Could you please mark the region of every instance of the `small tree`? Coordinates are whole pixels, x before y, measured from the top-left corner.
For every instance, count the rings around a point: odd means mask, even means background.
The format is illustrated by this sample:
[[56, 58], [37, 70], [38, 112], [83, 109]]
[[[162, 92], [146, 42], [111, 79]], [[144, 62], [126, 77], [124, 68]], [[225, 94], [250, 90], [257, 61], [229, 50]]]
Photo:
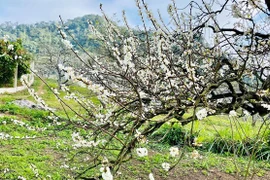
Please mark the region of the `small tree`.
[[61, 84], [65, 84], [68, 80], [64, 77], [64, 75], [59, 68], [59, 64], [60, 66], [62, 65], [69, 66], [72, 64], [74, 65], [78, 62], [74, 62], [75, 57], [73, 53], [68, 49], [65, 48], [60, 41], [61, 39], [60, 40], [48, 43], [49, 42], [41, 42], [39, 53], [36, 60], [37, 64], [36, 67], [38, 70], [38, 74], [42, 76], [42, 77], [46, 77], [55, 76], [55, 79], [56, 77], [58, 84], [59, 89], [61, 85]]
[[[0, 86], [2, 86], [10, 84], [14, 81], [14, 74], [15, 70], [18, 72], [17, 77], [19, 78], [24, 74], [28, 73], [29, 69], [28, 70], [29, 66], [30, 56], [27, 52], [23, 47], [22, 45], [22, 41], [19, 39], [13, 42], [12, 42], [8, 40], [8, 36], [5, 36], [4, 38], [0, 40]], [[18, 68], [17, 70], [15, 69]]]

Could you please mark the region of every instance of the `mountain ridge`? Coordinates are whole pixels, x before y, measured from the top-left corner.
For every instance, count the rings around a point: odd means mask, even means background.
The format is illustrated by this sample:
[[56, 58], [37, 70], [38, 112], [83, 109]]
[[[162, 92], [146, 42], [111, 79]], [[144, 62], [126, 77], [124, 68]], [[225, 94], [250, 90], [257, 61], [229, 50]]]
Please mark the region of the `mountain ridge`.
[[[46, 22], [44, 21], [31, 24], [21, 24], [17, 23], [7, 22], [0, 24], [0, 37], [3, 37], [5, 35], [10, 35], [11, 40], [15, 40], [19, 38], [23, 40], [23, 46], [30, 52], [34, 54], [39, 54], [41, 50], [41, 45], [45, 43], [48, 44], [58, 44], [61, 38], [58, 32], [58, 28], [57, 27], [60, 23], [56, 21], [50, 21]], [[78, 43], [87, 49], [91, 51], [97, 45], [94, 41], [89, 39], [89, 35], [88, 24], [89, 20], [94, 26], [100, 26], [104, 21], [100, 15], [89, 14], [81, 17], [77, 17], [72, 19], [65, 20], [65, 26], [67, 26], [69, 30], [74, 36]]]

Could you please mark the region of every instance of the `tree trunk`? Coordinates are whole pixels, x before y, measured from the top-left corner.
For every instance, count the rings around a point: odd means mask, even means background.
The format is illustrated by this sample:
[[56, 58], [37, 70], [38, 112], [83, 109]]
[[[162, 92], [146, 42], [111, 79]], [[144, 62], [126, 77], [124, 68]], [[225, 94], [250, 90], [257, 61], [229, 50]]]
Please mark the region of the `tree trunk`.
[[14, 73], [14, 88], [17, 88], [17, 84], [18, 74], [18, 63], [16, 63], [16, 65]]

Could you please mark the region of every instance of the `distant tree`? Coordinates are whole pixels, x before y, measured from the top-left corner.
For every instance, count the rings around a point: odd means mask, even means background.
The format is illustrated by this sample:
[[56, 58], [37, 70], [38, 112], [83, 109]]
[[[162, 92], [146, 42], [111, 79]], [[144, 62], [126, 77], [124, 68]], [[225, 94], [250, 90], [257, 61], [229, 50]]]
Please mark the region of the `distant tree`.
[[[42, 44], [41, 42], [44, 42], [43, 37], [46, 33], [46, 36], [51, 38], [51, 42], [55, 41], [58, 37], [58, 31], [57, 22], [52, 21], [48, 22], [40, 22], [33, 24], [22, 24], [7, 22], [0, 24], [0, 36], [9, 35], [11, 40], [14, 40], [18, 38], [22, 39], [24, 47], [30, 52], [34, 54], [38, 54]], [[73, 19], [67, 20], [66, 25], [73, 34], [77, 40], [83, 47], [92, 52], [98, 45], [97, 41], [92, 40], [89, 38], [88, 27], [88, 22], [90, 22], [96, 26], [97, 28], [102, 25], [104, 21], [101, 16], [97, 15], [86, 15], [84, 16]], [[74, 45], [76, 48], [77, 46], [75, 43]]]
[[[42, 76], [43, 77], [52, 77], [56, 78], [58, 83], [58, 87], [60, 88], [61, 84], [65, 84], [68, 82], [68, 78], [65, 77], [65, 75], [59, 67], [64, 66], [69, 66], [74, 65], [79, 62], [74, 62], [75, 57], [73, 53], [69, 50], [65, 48], [65, 47], [61, 41], [61, 39], [54, 39], [50, 42], [44, 40], [48, 39], [50, 37], [44, 36], [39, 45], [39, 52], [36, 56], [36, 67], [38, 74]], [[51, 34], [46, 34], [49, 35]]]
[[15, 68], [18, 68], [18, 78], [19, 78], [24, 74], [28, 73], [29, 71], [29, 62], [31, 58], [30, 54], [24, 49], [22, 45], [22, 41], [19, 39], [13, 42], [8, 40], [8, 36], [4, 36], [4, 38], [0, 40], [0, 86], [1, 86], [13, 83], [14, 77]]

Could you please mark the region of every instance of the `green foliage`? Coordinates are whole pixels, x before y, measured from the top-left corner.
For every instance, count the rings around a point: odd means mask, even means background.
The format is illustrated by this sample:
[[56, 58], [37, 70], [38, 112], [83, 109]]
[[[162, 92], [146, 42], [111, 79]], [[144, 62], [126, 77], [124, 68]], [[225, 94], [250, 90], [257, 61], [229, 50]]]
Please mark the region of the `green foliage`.
[[31, 118], [39, 119], [43, 119], [47, 117], [48, 116], [48, 112], [40, 110], [31, 109], [27, 108], [23, 108], [16, 105], [10, 102], [5, 103], [7, 104], [0, 105], [0, 112], [7, 113], [13, 115], [22, 115]]
[[166, 144], [171, 146], [180, 145], [178, 146], [186, 144], [187, 134], [187, 133], [179, 124], [175, 124], [172, 126], [168, 125], [170, 124], [166, 124], [164, 125], [150, 137], [151, 139], [156, 140], [163, 144]]

